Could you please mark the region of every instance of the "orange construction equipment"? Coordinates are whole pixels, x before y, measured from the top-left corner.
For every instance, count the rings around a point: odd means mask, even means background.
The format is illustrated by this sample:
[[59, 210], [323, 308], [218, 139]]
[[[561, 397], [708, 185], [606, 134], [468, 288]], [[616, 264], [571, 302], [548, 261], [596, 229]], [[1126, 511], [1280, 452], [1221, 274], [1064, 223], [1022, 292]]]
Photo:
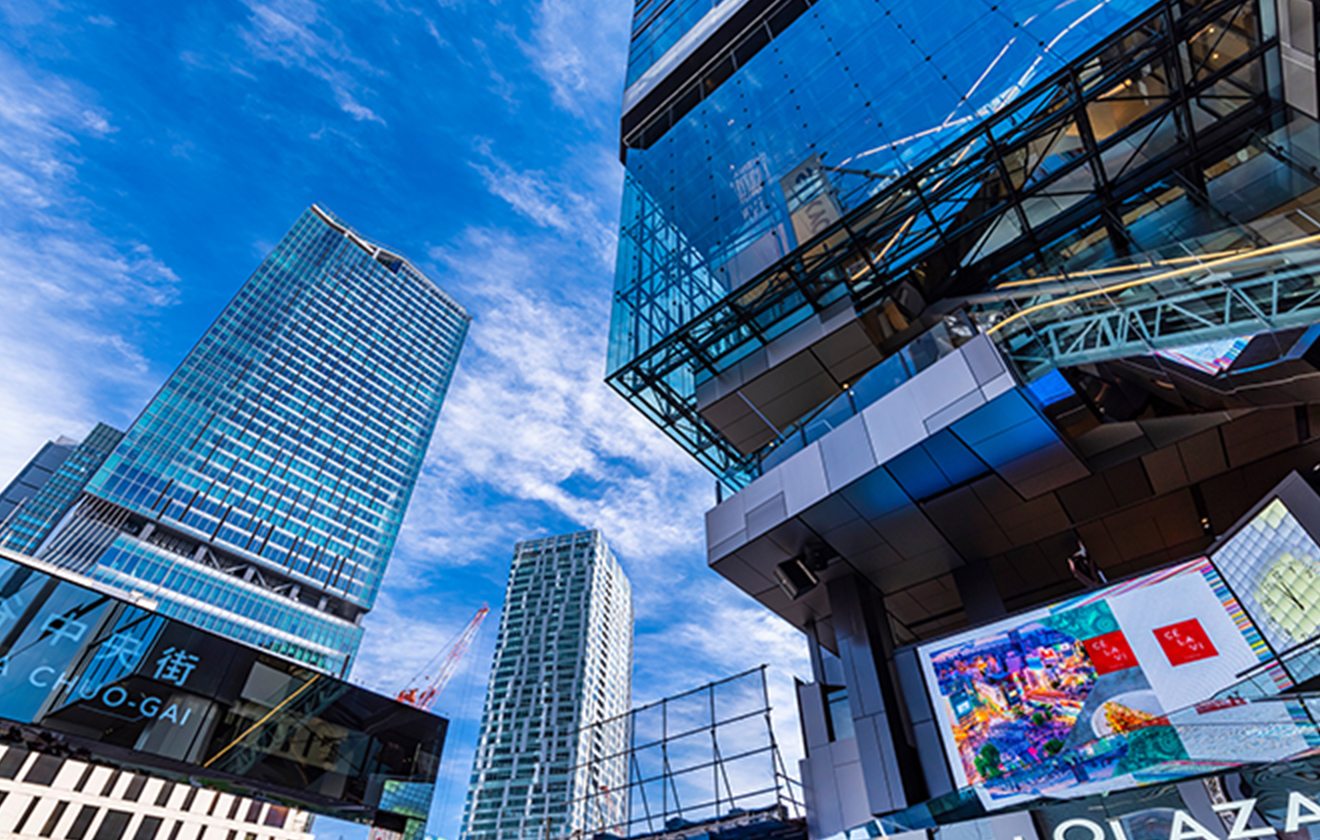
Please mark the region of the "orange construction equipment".
[[458, 664], [469, 647], [489, 611], [488, 605], [483, 604], [461, 633], [456, 641], [445, 656], [434, 678], [429, 675], [438, 661], [434, 659], [420, 672], [409, 683], [397, 696], [396, 700], [428, 712], [434, 704], [436, 699], [456, 672]]

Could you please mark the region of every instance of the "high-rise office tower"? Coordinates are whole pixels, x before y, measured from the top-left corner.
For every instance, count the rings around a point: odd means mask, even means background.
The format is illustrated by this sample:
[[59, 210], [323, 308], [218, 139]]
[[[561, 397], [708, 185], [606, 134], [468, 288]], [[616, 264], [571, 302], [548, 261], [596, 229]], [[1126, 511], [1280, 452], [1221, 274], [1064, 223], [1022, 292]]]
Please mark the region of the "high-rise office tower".
[[630, 707], [633, 619], [630, 582], [599, 532], [594, 530], [517, 543], [514, 552], [463, 818], [462, 840], [546, 840], [579, 832], [607, 831], [624, 821], [627, 806], [626, 727], [620, 718]]
[[[1106, 676], [1142, 663], [1149, 689], [1168, 712], [1228, 686], [1189, 678], [1191, 659], [1142, 646], [1223, 617], [1209, 609], [1151, 628], [1119, 616], [1047, 641], [1020, 627], [998, 650], [993, 622], [1013, 611], [1049, 607], [1081, 590], [1204, 553], [1293, 469], [1311, 475], [1320, 452], [1320, 163], [1315, 0], [950, 0], [726, 0], [720, 3], [638, 0], [635, 10], [620, 136], [626, 171], [607, 376], [612, 387], [714, 473], [719, 492], [705, 524], [710, 567], [802, 631], [812, 653], [813, 681], [799, 693], [809, 752], [802, 766], [813, 837], [891, 834], [906, 824], [869, 822], [911, 808], [952, 815], [954, 792], [992, 780], [1036, 792], [1052, 773], [1069, 784], [1086, 779], [1095, 733], [1061, 726], [1041, 688], [1066, 681], [1042, 647], [1067, 644], [1079, 668]], [[1292, 644], [1308, 645], [1319, 623], [1298, 581], [1320, 579], [1320, 550], [1275, 552], [1272, 576], [1219, 589], [1284, 607]], [[977, 656], [923, 657], [926, 644], [970, 626]], [[1192, 728], [1167, 742], [1208, 759]], [[1133, 655], [1104, 659], [1105, 644], [1127, 634]], [[1104, 692], [1074, 696], [1088, 722]], [[1286, 530], [1269, 517], [1246, 534]], [[1165, 596], [1168, 608], [1193, 607], [1191, 597]], [[1054, 755], [1078, 771], [1042, 764]], [[1241, 645], [1229, 634], [1216, 655]]]
[[161, 613], [338, 674], [346, 672], [361, 638], [361, 617], [372, 607], [449, 384], [470, 319], [468, 313], [402, 257], [364, 239], [331, 214], [315, 205], [303, 214], [209, 328], [86, 483], [69, 512], [37, 549], [37, 557], [119, 588], [151, 596]]

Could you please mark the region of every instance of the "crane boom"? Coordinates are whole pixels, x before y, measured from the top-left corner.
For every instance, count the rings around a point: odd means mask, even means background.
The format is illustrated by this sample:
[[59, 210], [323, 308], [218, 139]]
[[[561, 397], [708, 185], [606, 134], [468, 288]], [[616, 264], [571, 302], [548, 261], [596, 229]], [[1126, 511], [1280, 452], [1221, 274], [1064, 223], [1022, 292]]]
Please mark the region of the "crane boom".
[[[398, 694], [396, 699], [425, 711], [429, 711], [440, 694], [454, 675], [461, 660], [475, 638], [489, 610], [489, 606], [484, 603], [459, 635], [457, 640], [445, 656], [434, 679], [421, 672]], [[423, 670], [429, 671], [435, 660]]]

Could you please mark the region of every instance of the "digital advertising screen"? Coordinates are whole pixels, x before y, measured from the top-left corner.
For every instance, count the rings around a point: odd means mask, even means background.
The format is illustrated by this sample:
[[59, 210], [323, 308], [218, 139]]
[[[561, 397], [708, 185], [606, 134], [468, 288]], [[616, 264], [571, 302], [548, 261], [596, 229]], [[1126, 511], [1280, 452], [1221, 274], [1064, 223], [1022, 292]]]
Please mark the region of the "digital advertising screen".
[[[1261, 633], [1277, 654], [1283, 655], [1314, 638], [1320, 630], [1320, 548], [1283, 499], [1275, 496], [1235, 534], [1211, 554], [1211, 559]], [[1301, 682], [1320, 674], [1320, 657], [1313, 656], [1285, 656], [1286, 667], [1295, 681]]]
[[[1269, 648], [1209, 560], [1201, 558], [920, 646], [917, 651], [954, 779], [959, 786], [975, 785], [986, 807], [999, 807], [1056, 790], [1075, 796], [1142, 783], [1141, 774], [1190, 762], [1242, 760], [1246, 748], [1258, 760], [1286, 757], [1307, 749], [1306, 727], [1293, 724], [1296, 711], [1286, 704], [1205, 703], [1272, 658]], [[1250, 732], [1269, 733], [1248, 745], [1242, 724], [1248, 718]]]

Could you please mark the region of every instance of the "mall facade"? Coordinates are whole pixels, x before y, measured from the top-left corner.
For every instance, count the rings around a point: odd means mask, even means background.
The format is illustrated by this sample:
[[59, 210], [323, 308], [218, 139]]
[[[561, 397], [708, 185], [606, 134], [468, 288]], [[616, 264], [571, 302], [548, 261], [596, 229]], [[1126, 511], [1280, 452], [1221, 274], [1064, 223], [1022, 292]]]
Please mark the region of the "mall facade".
[[607, 381], [715, 475], [718, 496], [705, 521], [710, 567], [804, 633], [814, 672], [798, 693], [807, 756], [801, 765], [811, 838], [926, 832], [1061, 840], [1301, 837], [1320, 819], [1313, 753], [1320, 745], [1311, 690], [1320, 673], [1320, 501], [1312, 485], [1320, 470], [1320, 115], [1317, 105], [1317, 8], [1312, 0], [901, 2], [894, 0], [727, 0], [721, 3], [643, 0], [635, 13], [621, 131], [625, 178]]

